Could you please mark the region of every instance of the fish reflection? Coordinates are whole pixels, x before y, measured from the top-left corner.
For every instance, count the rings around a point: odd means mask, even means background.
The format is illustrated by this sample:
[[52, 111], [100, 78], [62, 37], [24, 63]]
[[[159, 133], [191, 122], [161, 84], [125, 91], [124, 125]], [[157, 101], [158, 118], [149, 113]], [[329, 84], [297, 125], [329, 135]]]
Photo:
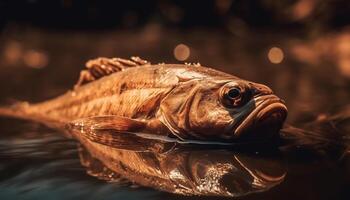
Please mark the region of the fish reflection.
[[272, 158], [232, 152], [232, 151], [220, 149], [200, 149], [193, 146], [175, 144], [171, 142], [163, 141], [154, 142], [154, 140], [140, 137], [134, 134], [125, 133], [122, 138], [118, 133], [118, 143], [108, 143], [108, 139], [103, 143], [99, 143], [85, 137], [79, 137], [80, 143], [79, 153], [82, 165], [86, 167], [89, 174], [103, 180], [113, 182], [123, 183], [127, 182], [156, 189], [163, 191], [185, 195], [232, 196], [240, 196], [255, 192], [265, 191], [279, 184], [284, 180], [286, 173], [283, 165]]

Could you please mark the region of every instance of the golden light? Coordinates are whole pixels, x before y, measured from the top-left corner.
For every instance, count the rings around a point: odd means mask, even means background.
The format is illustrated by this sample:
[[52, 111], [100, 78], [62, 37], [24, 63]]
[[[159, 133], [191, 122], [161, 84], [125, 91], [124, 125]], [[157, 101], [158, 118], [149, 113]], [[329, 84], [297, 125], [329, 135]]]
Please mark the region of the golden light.
[[350, 58], [346, 59], [342, 59], [338, 61], [338, 67], [342, 75], [343, 75], [350, 78]]
[[23, 59], [25, 64], [30, 67], [35, 68], [41, 68], [45, 67], [48, 63], [48, 57], [45, 53], [33, 50], [28, 50], [24, 55]]
[[228, 12], [233, 2], [232, 0], [216, 0], [215, 3], [216, 6], [219, 12], [223, 14], [224, 13]]
[[318, 115], [316, 119], [316, 120], [320, 122], [320, 121], [324, 121], [328, 118], [327, 115], [327, 114], [322, 113]]
[[346, 77], [350, 78], [350, 34], [343, 34], [336, 40], [335, 44], [337, 44], [336, 47], [336, 57], [337, 55], [336, 62], [338, 63], [338, 67], [342, 75], [346, 76]]
[[317, 5], [315, 0], [299, 0], [295, 5], [293, 9], [292, 16], [293, 14], [294, 19], [298, 20], [303, 19], [307, 17], [312, 13], [316, 6]]
[[293, 46], [290, 49], [291, 54], [298, 60], [312, 65], [316, 65], [319, 64], [320, 61], [319, 56], [319, 52], [314, 51], [310, 46], [302, 44], [297, 44]]
[[269, 51], [268, 54], [268, 58], [271, 63], [278, 64], [282, 62], [284, 58], [284, 54], [281, 48], [276, 47], [272, 47]]
[[5, 59], [8, 63], [13, 64], [17, 63], [21, 58], [22, 54], [22, 48], [19, 42], [11, 41], [5, 46], [4, 51], [4, 55]]
[[190, 49], [187, 45], [183, 44], [181, 44], [177, 45], [174, 49], [174, 56], [177, 60], [182, 61], [184, 61], [189, 58], [190, 54]]

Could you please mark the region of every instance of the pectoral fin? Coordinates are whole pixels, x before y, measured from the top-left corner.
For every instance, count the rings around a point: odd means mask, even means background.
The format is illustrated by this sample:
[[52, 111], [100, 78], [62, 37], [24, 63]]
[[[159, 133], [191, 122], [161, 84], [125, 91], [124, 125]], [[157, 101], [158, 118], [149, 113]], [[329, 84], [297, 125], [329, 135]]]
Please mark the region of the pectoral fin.
[[67, 124], [67, 128], [71, 134], [75, 136], [79, 140], [84, 140], [86, 139], [98, 143], [106, 145], [116, 145], [126, 140], [129, 140], [132, 135], [131, 133], [142, 132], [147, 127], [145, 122], [128, 118], [116, 116], [97, 116], [87, 118], [79, 119]]
[[[80, 119], [67, 124], [67, 128], [71, 134], [83, 143], [87, 140], [91, 142], [99, 143], [100, 144], [123, 149], [128, 149], [142, 151], [150, 150], [160, 152], [166, 151], [172, 148], [173, 144], [172, 141], [160, 141], [162, 137], [160, 133], [162, 130], [157, 126], [157, 122], [148, 121], [146, 122], [139, 120], [116, 116], [99, 116], [95, 117], [92, 117]], [[147, 135], [150, 137], [145, 137]], [[149, 136], [154, 136], [153, 138]]]
[[76, 120], [68, 124], [68, 127], [71, 129], [88, 132], [90, 131], [97, 130], [110, 130], [124, 132], [136, 132], [141, 131], [147, 127], [147, 123], [139, 120], [122, 117], [111, 115], [107, 115], [105, 116], [98, 116], [85, 118]]

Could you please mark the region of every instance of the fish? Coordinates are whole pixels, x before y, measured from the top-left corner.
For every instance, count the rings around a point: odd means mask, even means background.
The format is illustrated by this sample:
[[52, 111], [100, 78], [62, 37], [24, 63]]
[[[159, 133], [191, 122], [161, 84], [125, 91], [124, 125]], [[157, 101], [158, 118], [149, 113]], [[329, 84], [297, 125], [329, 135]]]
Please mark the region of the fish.
[[[79, 129], [87, 131], [92, 130], [112, 130], [117, 133], [130, 132], [136, 132], [173, 138], [183, 141], [189, 140], [206, 141], [230, 141], [264, 139], [277, 136], [287, 116], [288, 110], [283, 100], [274, 94], [268, 86], [239, 78], [230, 74], [196, 64], [153, 64], [139, 57], [133, 57], [129, 59], [101, 57], [87, 61], [85, 69], [81, 71], [79, 79], [75, 86], [64, 94], [52, 99], [37, 103], [20, 102], [13, 105], [0, 108], [0, 115], [15, 117], [41, 122], [49, 126], [70, 129]], [[104, 135], [94, 135], [95, 140], [106, 140]]]

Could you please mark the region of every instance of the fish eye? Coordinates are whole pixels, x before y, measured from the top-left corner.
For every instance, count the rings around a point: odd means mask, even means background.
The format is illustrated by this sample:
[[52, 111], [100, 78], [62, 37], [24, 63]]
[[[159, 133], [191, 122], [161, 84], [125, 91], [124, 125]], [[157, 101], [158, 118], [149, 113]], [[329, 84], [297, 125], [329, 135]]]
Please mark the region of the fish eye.
[[235, 87], [230, 89], [227, 91], [227, 97], [233, 100], [240, 97], [241, 93], [241, 92], [240, 88]]
[[242, 86], [242, 87], [236, 84], [229, 83], [222, 88], [221, 93], [221, 101], [224, 106], [228, 108], [231, 108], [238, 107], [245, 103], [249, 95], [246, 94], [248, 93], [245, 88], [245, 87]]

